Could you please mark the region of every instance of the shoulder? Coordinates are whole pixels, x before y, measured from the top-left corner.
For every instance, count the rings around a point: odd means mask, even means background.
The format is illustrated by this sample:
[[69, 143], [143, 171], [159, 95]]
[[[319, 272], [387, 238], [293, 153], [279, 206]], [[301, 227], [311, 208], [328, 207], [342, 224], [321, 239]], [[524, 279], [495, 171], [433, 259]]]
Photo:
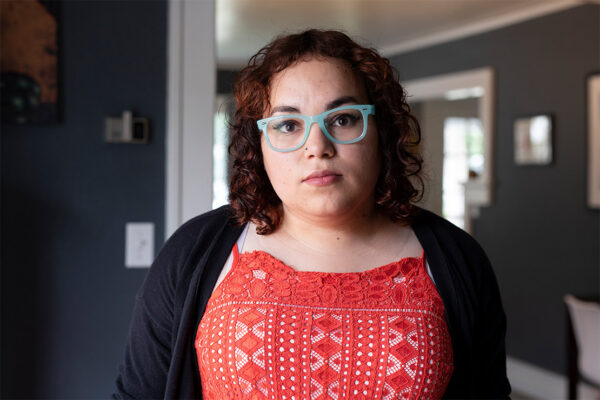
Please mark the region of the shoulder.
[[233, 221], [231, 217], [231, 212], [229, 206], [224, 206], [219, 208], [197, 216], [189, 220], [179, 227], [169, 238], [161, 250], [158, 258], [165, 255], [170, 255], [174, 257], [180, 257], [187, 254], [195, 248], [201, 247], [203, 243], [212, 241], [224, 229], [228, 227], [233, 227]]
[[420, 209], [413, 221], [412, 226], [426, 253], [436, 259], [443, 258], [445, 266], [460, 271], [462, 276], [466, 273], [476, 280], [491, 278], [493, 274], [490, 262], [484, 250], [477, 240], [468, 233], [441, 217], [425, 209]]
[[478, 242], [469, 234], [447, 220], [430, 211], [423, 209], [419, 209], [417, 214], [414, 218], [412, 225], [416, 233], [428, 239], [436, 239], [443, 247], [454, 246], [469, 248], [479, 251], [483, 251]]
[[144, 286], [147, 292], [149, 287], [164, 286], [174, 289], [181, 280], [185, 280], [192, 272], [199, 258], [226, 230], [235, 230], [231, 216], [231, 212], [229, 206], [224, 206], [192, 218], [179, 227], [169, 238], [162, 247], [151, 267]]
[[176, 242], [187, 241], [191, 238], [197, 238], [199, 235], [206, 234], [217, 231], [229, 224], [233, 223], [231, 210], [229, 206], [224, 206], [197, 216], [187, 221], [176, 230], [167, 242]]

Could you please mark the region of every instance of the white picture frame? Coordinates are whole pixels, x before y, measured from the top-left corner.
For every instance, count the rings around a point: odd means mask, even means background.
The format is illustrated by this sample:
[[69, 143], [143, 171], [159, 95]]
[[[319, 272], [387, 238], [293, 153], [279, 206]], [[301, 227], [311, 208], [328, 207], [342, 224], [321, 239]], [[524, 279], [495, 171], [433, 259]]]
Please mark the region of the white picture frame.
[[538, 114], [536, 115], [526, 116], [515, 119], [514, 126], [514, 163], [521, 166], [528, 166], [537, 165], [542, 166], [551, 164], [553, 160], [553, 117], [549, 114]]
[[588, 95], [588, 205], [592, 208], [600, 208], [600, 74], [595, 74], [588, 77], [587, 83]]

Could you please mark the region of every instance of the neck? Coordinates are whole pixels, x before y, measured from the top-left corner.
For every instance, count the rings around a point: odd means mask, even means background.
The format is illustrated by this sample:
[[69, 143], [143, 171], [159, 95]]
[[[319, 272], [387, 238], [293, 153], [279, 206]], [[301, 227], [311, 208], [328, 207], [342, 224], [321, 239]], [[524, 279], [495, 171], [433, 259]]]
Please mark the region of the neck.
[[330, 253], [349, 248], [349, 246], [364, 245], [373, 240], [384, 224], [388, 222], [387, 218], [376, 211], [375, 206], [357, 213], [325, 218], [300, 215], [284, 207], [283, 219], [277, 231], [285, 239], [320, 253]]

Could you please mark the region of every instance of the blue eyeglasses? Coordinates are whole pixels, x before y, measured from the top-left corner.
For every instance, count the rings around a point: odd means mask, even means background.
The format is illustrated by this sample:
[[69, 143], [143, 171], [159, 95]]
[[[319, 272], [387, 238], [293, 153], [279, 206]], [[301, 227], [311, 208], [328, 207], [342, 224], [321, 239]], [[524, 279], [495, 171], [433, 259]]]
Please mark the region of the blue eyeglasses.
[[369, 115], [375, 115], [375, 105], [350, 105], [336, 108], [314, 116], [308, 116], [295, 114], [270, 117], [257, 121], [258, 128], [262, 131], [269, 146], [274, 150], [280, 152], [290, 152], [298, 149], [306, 143], [312, 123], [317, 123], [327, 138], [334, 143], [343, 144], [355, 143], [363, 139], [366, 135]]

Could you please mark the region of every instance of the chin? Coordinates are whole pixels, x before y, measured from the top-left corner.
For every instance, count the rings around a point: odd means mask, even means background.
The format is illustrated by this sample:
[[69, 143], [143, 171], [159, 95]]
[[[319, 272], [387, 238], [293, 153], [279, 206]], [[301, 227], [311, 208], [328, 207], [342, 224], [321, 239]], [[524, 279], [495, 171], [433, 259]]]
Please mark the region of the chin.
[[328, 201], [323, 203], [309, 204], [304, 205], [303, 209], [303, 213], [312, 216], [316, 218], [335, 218], [340, 217], [352, 212], [356, 203], [350, 202], [336, 202]]

